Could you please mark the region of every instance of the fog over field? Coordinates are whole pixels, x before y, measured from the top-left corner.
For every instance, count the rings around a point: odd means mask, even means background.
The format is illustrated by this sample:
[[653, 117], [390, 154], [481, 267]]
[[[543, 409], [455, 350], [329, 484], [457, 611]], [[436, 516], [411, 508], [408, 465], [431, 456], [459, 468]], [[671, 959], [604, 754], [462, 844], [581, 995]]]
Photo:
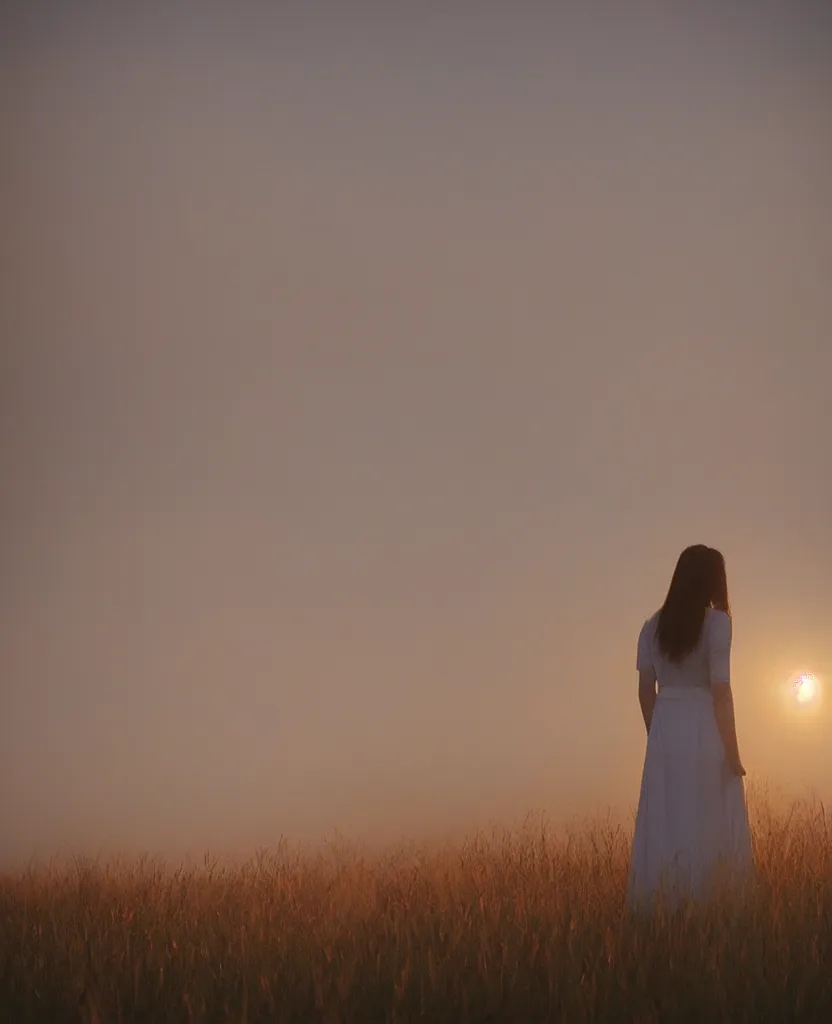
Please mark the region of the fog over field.
[[636, 696], [635, 649], [639, 626], [660, 604], [679, 550], [700, 540], [725, 551], [734, 613], [734, 678], [739, 739], [748, 773], [793, 793], [832, 795], [832, 695], [809, 708], [788, 704], [783, 686], [801, 669], [832, 685], [832, 405], [832, 11], [824, 4], [576, 5], [364, 6], [139, 4], [131, 14], [94, 4], [31, 3], [0, 14], [0, 775], [0, 863], [70, 851], [246, 852], [285, 836], [315, 842], [336, 830], [371, 842], [470, 830], [539, 809], [556, 820], [610, 806], [626, 820], [636, 803], [645, 739]]

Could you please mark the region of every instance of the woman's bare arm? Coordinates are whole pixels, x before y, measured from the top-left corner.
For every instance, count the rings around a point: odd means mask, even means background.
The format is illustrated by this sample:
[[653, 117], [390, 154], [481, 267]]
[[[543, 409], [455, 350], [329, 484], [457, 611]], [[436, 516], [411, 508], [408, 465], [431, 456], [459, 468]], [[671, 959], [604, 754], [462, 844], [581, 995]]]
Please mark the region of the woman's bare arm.
[[731, 653], [733, 630], [732, 620], [728, 614], [722, 611], [717, 610], [710, 613], [707, 620], [709, 655], [709, 670], [716, 722], [723, 742], [727, 761], [732, 771], [739, 776], [746, 775], [740, 759], [736, 731], [733, 696], [730, 682], [731, 678]]
[[714, 702], [714, 708], [717, 725], [725, 748], [727, 760], [733, 772], [737, 775], [742, 776], [746, 774], [739, 755], [732, 690], [730, 683], [715, 683], [711, 686]]
[[657, 681], [656, 672], [652, 669], [639, 671], [639, 702], [648, 736], [652, 719], [657, 694], [656, 685]]

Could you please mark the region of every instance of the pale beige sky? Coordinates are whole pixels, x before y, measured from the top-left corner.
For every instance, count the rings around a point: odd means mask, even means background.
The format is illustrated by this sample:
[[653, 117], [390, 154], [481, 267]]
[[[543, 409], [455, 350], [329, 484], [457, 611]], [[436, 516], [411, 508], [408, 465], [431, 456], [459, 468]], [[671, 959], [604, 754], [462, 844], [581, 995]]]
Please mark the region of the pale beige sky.
[[197, 15], [57, 13], [48, 4], [6, 33], [0, 186], [3, 367], [0, 803], [2, 859], [119, 845], [154, 850], [242, 849], [287, 835], [315, 840], [334, 827], [373, 839], [471, 826], [540, 808], [554, 815], [635, 805], [644, 742], [635, 689], [635, 640], [642, 620], [660, 604], [679, 549], [700, 540], [725, 550], [735, 611], [735, 676], [741, 745], [748, 770], [778, 786], [832, 791], [832, 704], [800, 719], [783, 706], [779, 688], [798, 664], [832, 680], [832, 477], [829, 472], [832, 291], [830, 32], [822, 7], [760, 8], [757, 16], [649, 13], [594, 19], [528, 12], [370, 17], [369, 13]]

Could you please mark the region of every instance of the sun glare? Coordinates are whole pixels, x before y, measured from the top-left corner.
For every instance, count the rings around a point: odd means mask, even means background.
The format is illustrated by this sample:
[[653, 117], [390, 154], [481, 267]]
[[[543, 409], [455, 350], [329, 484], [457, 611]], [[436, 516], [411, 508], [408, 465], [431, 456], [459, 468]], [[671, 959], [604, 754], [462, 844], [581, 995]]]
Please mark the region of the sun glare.
[[814, 702], [818, 695], [818, 686], [816, 677], [811, 674], [803, 674], [798, 676], [793, 685], [794, 695], [798, 703], [803, 704], [810, 704]]

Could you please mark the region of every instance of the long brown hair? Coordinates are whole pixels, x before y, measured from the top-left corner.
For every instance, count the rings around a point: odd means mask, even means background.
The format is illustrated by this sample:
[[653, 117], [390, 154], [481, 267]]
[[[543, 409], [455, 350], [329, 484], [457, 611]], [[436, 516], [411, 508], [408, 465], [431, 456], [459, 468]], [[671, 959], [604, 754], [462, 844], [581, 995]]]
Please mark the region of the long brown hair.
[[679, 662], [693, 651], [699, 641], [708, 608], [716, 608], [730, 614], [725, 559], [719, 551], [704, 545], [694, 545], [684, 550], [678, 560], [667, 596], [659, 614], [657, 630], [657, 639], [660, 650], [672, 661]]

